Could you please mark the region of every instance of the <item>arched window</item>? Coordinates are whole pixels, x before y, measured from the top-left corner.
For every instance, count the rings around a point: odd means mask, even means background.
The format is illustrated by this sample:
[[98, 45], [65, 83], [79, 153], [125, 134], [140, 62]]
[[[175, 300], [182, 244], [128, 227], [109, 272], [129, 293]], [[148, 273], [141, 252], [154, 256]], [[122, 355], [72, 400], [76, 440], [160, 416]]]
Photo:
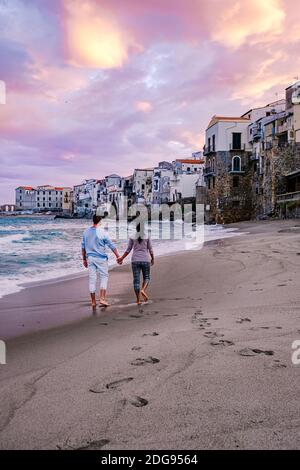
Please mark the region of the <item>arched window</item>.
[[241, 158], [238, 156], [234, 156], [232, 159], [232, 171], [236, 172], [240, 172], [241, 170]]
[[215, 170], [215, 157], [213, 157], [212, 160], [212, 168], [211, 166], [213, 173]]

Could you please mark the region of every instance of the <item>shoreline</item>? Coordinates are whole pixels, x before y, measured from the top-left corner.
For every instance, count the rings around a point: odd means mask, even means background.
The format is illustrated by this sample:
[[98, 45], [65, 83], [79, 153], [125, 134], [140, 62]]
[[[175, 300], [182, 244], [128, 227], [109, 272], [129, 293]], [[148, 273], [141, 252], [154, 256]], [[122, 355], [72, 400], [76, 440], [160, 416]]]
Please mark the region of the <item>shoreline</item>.
[[[16, 290], [12, 292], [6, 293], [0, 297], [0, 301], [8, 296], [18, 294], [24, 290], [24, 289], [41, 286], [49, 284], [51, 285], [57, 282], [62, 282], [66, 280], [76, 279], [78, 277], [83, 277], [87, 274], [83, 271], [77, 271], [64, 275], [60, 275], [56, 276], [53, 272], [53, 276], [45, 279], [29, 280], [31, 281], [21, 282], [15, 286]], [[238, 227], [222, 226], [222, 230], [223, 229], [227, 231], [221, 236], [211, 240], [204, 241], [203, 246], [210, 243], [222, 238], [230, 238], [235, 236], [239, 236], [245, 234], [242, 232], [240, 232]], [[166, 252], [160, 253], [155, 256], [158, 258], [164, 256], [168, 256], [187, 251], [182, 247], [179, 251], [173, 250]], [[117, 267], [117, 263], [113, 260], [109, 267], [110, 271]], [[124, 264], [128, 263], [127, 259]], [[196, 247], [196, 250], [201, 248]], [[175, 243], [178, 240], [174, 240]]]
[[[15, 293], [8, 294], [0, 298], [0, 329], [1, 339], [6, 340], [12, 340], [33, 335], [37, 333], [46, 332], [50, 329], [61, 328], [69, 326], [88, 319], [91, 315], [90, 302], [88, 290], [88, 274], [86, 270], [85, 272], [71, 274], [54, 279], [49, 279], [42, 281], [37, 281], [25, 284], [21, 290]], [[35, 319], [35, 325], [31, 322], [29, 327], [26, 329], [26, 318], [19, 317], [19, 323], [16, 327], [12, 324], [14, 315], [7, 315], [1, 314], [2, 309], [10, 312], [20, 308], [20, 304], [26, 307], [26, 301], [30, 299], [29, 309], [33, 308], [32, 299], [36, 298], [40, 290], [43, 289], [41, 294], [44, 299], [44, 292], [49, 288], [51, 291], [49, 295], [50, 300], [47, 305], [53, 305], [52, 298], [55, 298], [55, 286], [60, 290], [69, 289], [74, 282], [80, 289], [81, 296], [80, 301], [81, 306], [86, 307], [82, 316], [61, 320], [57, 318], [57, 322], [45, 322], [40, 328], [41, 320], [37, 316]], [[118, 308], [127, 308], [137, 307], [134, 302], [134, 295], [132, 289], [132, 283], [131, 264], [129, 260], [121, 266], [114, 265], [109, 268], [110, 275], [108, 293], [108, 300], [112, 299], [112, 303], [106, 311], [110, 312]], [[156, 256], [156, 264], [161, 260], [171, 257], [183, 256], [184, 254], [194, 252], [200, 252], [207, 247], [216, 245], [221, 240], [242, 235], [238, 230], [235, 236], [206, 241], [200, 250], [184, 250], [177, 252], [166, 253]], [[126, 295], [132, 298], [132, 303], [125, 305], [115, 301], [115, 297]], [[119, 291], [116, 287], [115, 279], [120, 277], [121, 273], [126, 286]], [[67, 301], [71, 305], [76, 301], [71, 298]], [[82, 294], [82, 290], [86, 290], [85, 299]], [[4, 332], [8, 329], [8, 335]], [[19, 333], [13, 334], [14, 330]], [[150, 299], [148, 305], [152, 304]], [[103, 308], [99, 311], [105, 311]]]

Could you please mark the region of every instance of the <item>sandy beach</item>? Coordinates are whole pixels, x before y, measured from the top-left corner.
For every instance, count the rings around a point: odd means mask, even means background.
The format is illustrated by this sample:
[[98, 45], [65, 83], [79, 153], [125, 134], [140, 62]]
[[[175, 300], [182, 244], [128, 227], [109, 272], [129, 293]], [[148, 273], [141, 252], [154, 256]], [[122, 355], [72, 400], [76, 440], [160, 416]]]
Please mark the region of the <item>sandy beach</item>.
[[299, 279], [300, 257], [300, 224], [298, 220], [239, 223], [234, 226], [247, 234], [206, 244], [202, 250], [158, 258], [152, 273], [151, 302], [139, 308], [133, 302], [130, 266], [122, 266], [111, 271], [109, 296], [114, 305], [105, 311], [99, 309], [93, 317], [88, 302], [86, 277], [56, 281], [29, 288], [0, 300], [0, 338], [7, 340], [7, 364], [0, 366], [0, 449], [300, 449], [300, 366], [292, 365], [292, 342], [300, 338], [300, 302]]

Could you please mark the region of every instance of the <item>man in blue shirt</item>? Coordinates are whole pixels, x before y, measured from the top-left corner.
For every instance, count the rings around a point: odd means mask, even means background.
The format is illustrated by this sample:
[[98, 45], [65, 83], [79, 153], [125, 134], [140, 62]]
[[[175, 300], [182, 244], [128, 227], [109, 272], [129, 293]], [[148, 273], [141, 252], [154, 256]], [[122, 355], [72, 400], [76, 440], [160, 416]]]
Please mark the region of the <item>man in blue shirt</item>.
[[89, 269], [89, 288], [91, 297], [92, 307], [94, 310], [96, 307], [96, 294], [97, 272], [100, 274], [100, 305], [105, 307], [109, 306], [106, 300], [106, 294], [108, 279], [108, 257], [106, 253], [106, 247], [109, 247], [113, 252], [118, 260], [120, 257], [119, 253], [116, 247], [109, 237], [106, 231], [100, 228], [101, 216], [95, 214], [93, 217], [93, 226], [86, 229], [83, 235], [82, 248], [83, 266]]

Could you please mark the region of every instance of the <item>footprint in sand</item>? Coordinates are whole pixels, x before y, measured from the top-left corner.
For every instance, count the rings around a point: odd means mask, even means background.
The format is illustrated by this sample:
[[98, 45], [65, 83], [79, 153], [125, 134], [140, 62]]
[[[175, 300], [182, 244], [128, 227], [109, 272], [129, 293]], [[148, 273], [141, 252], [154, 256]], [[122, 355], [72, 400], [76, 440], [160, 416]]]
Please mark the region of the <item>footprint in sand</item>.
[[224, 335], [220, 333], [213, 331], [208, 331], [202, 336], [209, 338], [223, 337]]
[[177, 314], [165, 314], [162, 316], [167, 317], [175, 317], [179, 315]]
[[93, 393], [103, 393], [108, 390], [111, 389], [118, 389], [120, 386], [133, 380], [133, 377], [127, 377], [129, 378], [120, 379], [112, 382], [105, 385], [102, 384], [104, 383], [97, 383], [90, 388], [89, 391]]
[[251, 322], [251, 319], [247, 318], [241, 318], [235, 322], [238, 323]]
[[143, 407], [147, 405], [148, 404], [148, 400], [144, 398], [138, 396], [134, 396], [136, 397], [133, 397], [128, 400], [130, 404], [136, 407]]
[[137, 314], [132, 314], [130, 315], [129, 316], [129, 317], [134, 318], [141, 318], [144, 316]]
[[88, 441], [86, 445], [79, 447], [73, 450], [98, 450], [102, 448], [110, 442], [108, 439], [100, 439], [102, 440]]
[[271, 367], [274, 368], [287, 368], [287, 365], [281, 362], [279, 361], [281, 360], [274, 360], [274, 362]]
[[157, 336], [160, 334], [156, 332], [152, 332], [154, 333], [147, 333], [143, 334], [143, 337], [150, 336]]
[[269, 356], [274, 355], [274, 351], [270, 350], [262, 350], [254, 348], [244, 348], [238, 352], [239, 355], [246, 356], [256, 356], [260, 354], [267, 355]]
[[138, 358], [131, 362], [131, 365], [137, 366], [141, 366], [147, 364], [155, 364], [160, 362], [160, 360], [151, 356], [144, 358]]
[[222, 340], [215, 340], [210, 343], [213, 346], [231, 346], [235, 344], [231, 341], [227, 340], [220, 339]]
[[137, 351], [142, 349], [142, 347], [138, 346], [134, 346], [131, 348], [133, 351]]

